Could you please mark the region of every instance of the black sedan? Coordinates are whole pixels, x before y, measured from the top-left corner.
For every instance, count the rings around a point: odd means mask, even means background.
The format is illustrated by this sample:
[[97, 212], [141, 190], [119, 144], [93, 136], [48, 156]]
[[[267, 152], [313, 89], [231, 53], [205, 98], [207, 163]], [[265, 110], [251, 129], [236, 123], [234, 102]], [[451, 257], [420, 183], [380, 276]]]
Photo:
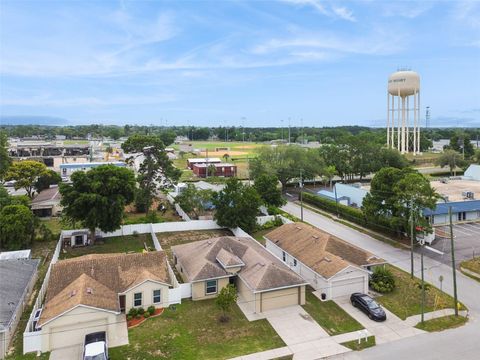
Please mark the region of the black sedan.
[[375, 321], [386, 321], [386, 313], [381, 307], [374, 299], [369, 296], [365, 294], [359, 293], [353, 293], [350, 298], [350, 300], [353, 306], [358, 308], [362, 311], [371, 319]]

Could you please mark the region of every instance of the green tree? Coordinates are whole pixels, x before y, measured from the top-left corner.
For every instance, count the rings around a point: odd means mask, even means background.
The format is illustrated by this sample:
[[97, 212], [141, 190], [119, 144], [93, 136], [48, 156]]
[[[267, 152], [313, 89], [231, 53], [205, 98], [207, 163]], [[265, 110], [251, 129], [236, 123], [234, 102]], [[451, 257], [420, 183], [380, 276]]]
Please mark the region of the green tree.
[[21, 188], [25, 189], [29, 198], [33, 198], [35, 191], [35, 183], [39, 177], [49, 174], [46, 165], [37, 161], [27, 160], [23, 160], [25, 161], [14, 162], [10, 167], [5, 177], [6, 180], [14, 180], [15, 184], [14, 186], [16, 190]]
[[123, 218], [125, 206], [132, 202], [134, 198], [135, 186], [135, 179], [132, 171], [128, 169], [119, 167], [112, 165], [102, 165], [85, 173], [78, 171], [73, 173], [71, 177], [72, 184], [60, 183], [60, 191], [62, 195], [61, 205], [64, 207], [62, 215], [73, 221], [77, 221], [90, 230], [92, 244], [95, 240], [95, 233], [96, 227], [105, 232], [114, 231], [120, 227]]
[[29, 208], [23, 205], [7, 205], [2, 208], [0, 212], [0, 248], [8, 250], [18, 250], [26, 248], [30, 246], [34, 235], [34, 217]]
[[168, 131], [164, 131], [160, 132], [159, 136], [161, 140], [165, 146], [168, 146], [174, 143], [175, 139], [177, 135], [176, 134], [173, 130], [166, 130]]
[[453, 175], [455, 169], [464, 165], [465, 165], [465, 161], [463, 160], [463, 156], [455, 150], [447, 149], [441, 154], [441, 156], [436, 159], [435, 164], [443, 168], [444, 167], [448, 166], [450, 170], [450, 175]]
[[469, 134], [468, 134], [464, 132], [460, 132], [462, 133], [457, 133], [453, 135], [450, 139], [450, 141], [449, 148], [463, 154], [464, 152], [466, 158], [472, 157], [474, 153], [474, 149]]
[[362, 209], [365, 214], [370, 221], [374, 221], [379, 218], [389, 219], [392, 229], [399, 232], [407, 232], [411, 210], [416, 217], [416, 224], [424, 227], [429, 230], [430, 226], [426, 220], [418, 214], [425, 208], [435, 209], [438, 195], [431, 186], [429, 181], [421, 174], [417, 171], [410, 168], [401, 169], [391, 168], [384, 168], [376, 173], [371, 183], [371, 190], [363, 200]]
[[217, 306], [222, 312], [220, 319], [221, 322], [227, 322], [229, 319], [227, 314], [231, 308], [236, 302], [238, 297], [237, 290], [233, 284], [229, 284], [222, 288], [219, 293], [215, 301]]
[[302, 172], [304, 179], [311, 179], [320, 174], [323, 167], [323, 162], [317, 151], [306, 149], [296, 145], [281, 145], [276, 147], [264, 147], [259, 150], [259, 155], [254, 159], [250, 161], [250, 170], [253, 177], [255, 179], [262, 174], [274, 174], [282, 184], [282, 188], [285, 189], [288, 182], [299, 177]]
[[42, 191], [49, 188], [51, 186], [49, 185], [59, 184], [62, 180], [61, 176], [56, 172], [53, 170], [48, 169], [45, 174], [38, 177], [34, 184], [34, 189], [35, 187], [36, 192], [40, 193]]
[[480, 164], [480, 149], [476, 149], [474, 155], [473, 159], [476, 164]]
[[194, 218], [197, 218], [205, 212], [205, 206], [212, 201], [214, 195], [213, 191], [208, 189], [202, 190], [198, 189], [192, 184], [188, 184], [186, 189], [183, 190], [180, 194], [176, 196], [175, 201], [188, 215], [192, 214]]
[[9, 157], [8, 150], [8, 140], [7, 133], [3, 131], [0, 131], [0, 182], [3, 180], [10, 166], [11, 162], [11, 158]]
[[180, 170], [174, 167], [172, 162], [168, 157], [164, 145], [160, 137], [152, 135], [132, 135], [127, 141], [122, 144], [122, 149], [127, 153], [133, 154], [126, 160], [132, 164], [137, 156], [142, 156], [143, 160], [139, 167], [137, 179], [140, 188], [142, 189], [144, 198], [146, 200], [145, 207], [148, 211], [158, 190], [164, 190], [169, 187], [179, 179], [181, 174]]
[[254, 187], [261, 198], [263, 202], [266, 206], [273, 206], [278, 207], [283, 206], [286, 202], [282, 196], [281, 188], [279, 188], [279, 183], [278, 179], [275, 175], [261, 174], [255, 179], [254, 183]]
[[225, 188], [213, 196], [213, 203], [216, 209], [214, 217], [218, 224], [225, 227], [234, 228], [239, 227], [248, 232], [253, 231], [256, 225], [256, 218], [261, 202], [261, 198], [253, 187], [242, 184], [237, 178], [231, 178], [226, 181]]
[[324, 167], [322, 179], [323, 177], [326, 186], [327, 181], [329, 184], [330, 189], [332, 189], [332, 181], [334, 177], [337, 173], [335, 166], [331, 165]]

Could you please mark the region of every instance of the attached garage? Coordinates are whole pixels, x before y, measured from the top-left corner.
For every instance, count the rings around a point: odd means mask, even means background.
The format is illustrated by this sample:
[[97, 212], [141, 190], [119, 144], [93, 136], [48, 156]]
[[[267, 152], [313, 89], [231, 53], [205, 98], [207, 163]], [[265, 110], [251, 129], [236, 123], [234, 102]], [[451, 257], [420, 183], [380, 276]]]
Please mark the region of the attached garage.
[[368, 283], [368, 275], [363, 276], [359, 277], [337, 280], [331, 280], [331, 294], [330, 298], [334, 299], [343, 296], [348, 296], [356, 292], [361, 292], [361, 293], [365, 292], [365, 284]]
[[101, 331], [105, 331], [108, 335], [107, 322], [107, 318], [90, 321], [80, 322], [73, 324], [63, 326], [51, 327], [50, 330], [50, 347], [53, 349], [57, 349], [65, 347], [69, 347], [75, 345], [82, 344], [86, 334]]
[[305, 285], [299, 286], [285, 289], [263, 292], [257, 294], [260, 305], [260, 312], [262, 312], [279, 308], [295, 305], [301, 305], [305, 303]]

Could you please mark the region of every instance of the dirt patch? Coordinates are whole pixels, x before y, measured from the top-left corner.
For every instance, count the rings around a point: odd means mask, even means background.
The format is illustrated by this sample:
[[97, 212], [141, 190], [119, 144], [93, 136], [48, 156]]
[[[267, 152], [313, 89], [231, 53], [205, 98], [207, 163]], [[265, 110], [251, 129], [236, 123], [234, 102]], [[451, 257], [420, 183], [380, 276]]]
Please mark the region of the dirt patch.
[[227, 229], [218, 229], [216, 230], [199, 230], [191, 231], [169, 232], [157, 233], [156, 235], [163, 249], [170, 249], [171, 246], [209, 239], [224, 236], [231, 236], [233, 235], [231, 231]]

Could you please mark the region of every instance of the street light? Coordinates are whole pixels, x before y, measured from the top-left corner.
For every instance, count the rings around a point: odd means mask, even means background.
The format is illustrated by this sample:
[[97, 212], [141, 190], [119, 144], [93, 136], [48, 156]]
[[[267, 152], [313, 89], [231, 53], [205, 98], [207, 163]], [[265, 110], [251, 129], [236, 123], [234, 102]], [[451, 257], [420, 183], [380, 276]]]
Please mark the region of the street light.
[[303, 223], [303, 169], [300, 169], [300, 179], [299, 184], [300, 190], [300, 194], [301, 212], [301, 220]]

